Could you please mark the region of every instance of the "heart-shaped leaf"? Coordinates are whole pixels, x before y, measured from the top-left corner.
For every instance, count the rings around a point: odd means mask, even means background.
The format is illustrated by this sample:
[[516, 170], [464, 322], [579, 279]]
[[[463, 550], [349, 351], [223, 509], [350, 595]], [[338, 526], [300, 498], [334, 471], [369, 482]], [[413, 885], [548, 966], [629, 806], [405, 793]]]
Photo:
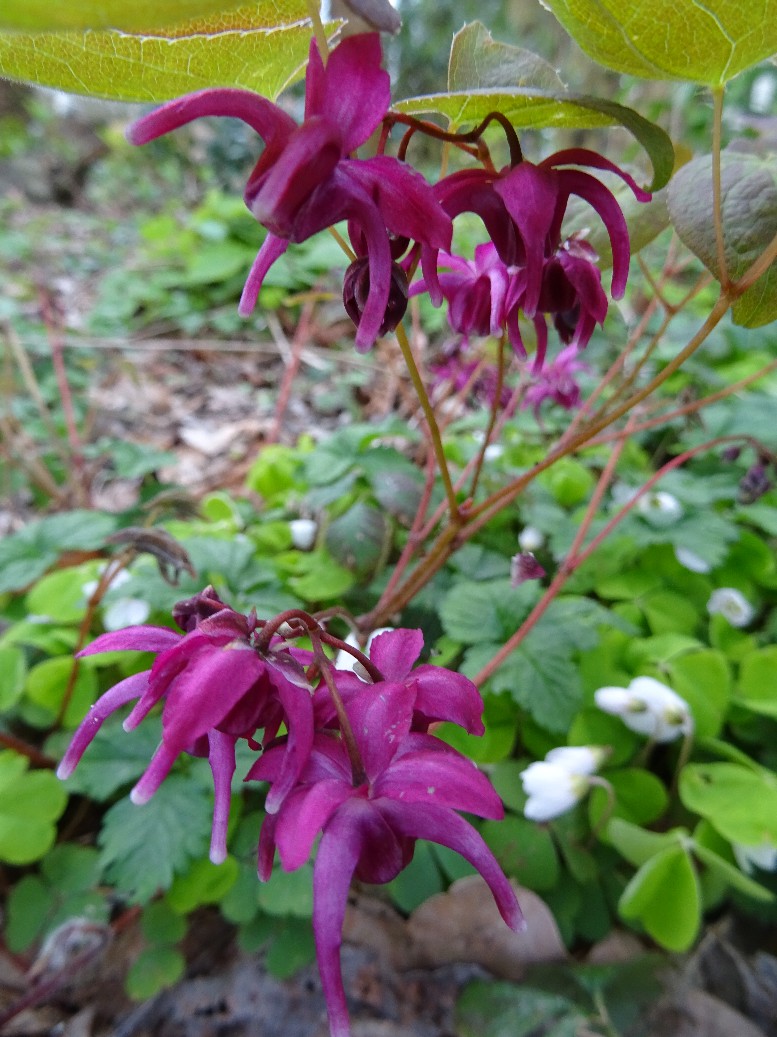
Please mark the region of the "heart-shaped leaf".
[[493, 40], [491, 34], [481, 22], [476, 21], [466, 25], [454, 35], [449, 58], [448, 91], [459, 91], [500, 87], [533, 87], [543, 89], [563, 89], [564, 85], [555, 69], [541, 57], [528, 50]]

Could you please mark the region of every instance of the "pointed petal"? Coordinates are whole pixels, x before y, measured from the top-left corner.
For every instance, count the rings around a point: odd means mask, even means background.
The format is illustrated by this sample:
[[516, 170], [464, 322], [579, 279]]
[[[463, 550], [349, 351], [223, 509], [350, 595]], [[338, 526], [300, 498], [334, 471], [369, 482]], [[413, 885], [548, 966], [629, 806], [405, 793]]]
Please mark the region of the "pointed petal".
[[576, 194], [591, 205], [600, 217], [606, 228], [610, 239], [612, 254], [612, 275], [611, 294], [614, 299], [620, 299], [624, 294], [629, 271], [630, 255], [630, 243], [627, 225], [621, 209], [612, 193], [593, 176], [579, 171], [563, 170], [556, 174], [560, 177], [561, 187], [565, 194]]
[[543, 167], [556, 167], [569, 164], [574, 165], [582, 165], [612, 172], [621, 178], [632, 190], [638, 201], [646, 202], [651, 200], [652, 195], [638, 186], [636, 182], [630, 174], [603, 156], [588, 149], [580, 148], [572, 148], [559, 151], [538, 164]]
[[251, 648], [234, 648], [219, 648], [200, 653], [195, 664], [189, 666], [172, 681], [168, 689], [163, 714], [163, 736], [167, 744], [181, 752], [200, 736], [215, 728], [264, 672], [265, 665]]
[[482, 735], [485, 731], [482, 719], [483, 709], [483, 700], [477, 687], [462, 674], [429, 664], [425, 664], [416, 668], [410, 676], [410, 681], [416, 692], [415, 712], [422, 714], [431, 721], [445, 720], [459, 725], [471, 734]]
[[526, 280], [522, 306], [524, 313], [529, 317], [534, 317], [538, 304], [545, 258], [557, 243], [549, 240], [559, 195], [558, 174], [540, 168], [525, 160], [495, 183], [494, 190], [502, 199], [520, 234], [525, 250], [525, 274]]
[[183, 635], [168, 628], [148, 625], [128, 627], [124, 629], [100, 635], [89, 645], [76, 654], [78, 658], [104, 652], [126, 650], [160, 652], [173, 647], [183, 640]]
[[295, 121], [279, 107], [268, 100], [250, 91], [228, 88], [208, 88], [171, 101], [133, 123], [127, 131], [127, 138], [132, 144], [142, 145], [174, 130], [198, 118], [210, 116], [224, 116], [240, 119], [256, 131], [267, 144], [288, 135], [296, 126]]
[[321, 839], [314, 867], [313, 878], [314, 907], [313, 922], [318, 966], [328, 1011], [331, 1037], [350, 1037], [348, 1012], [340, 965], [343, 923], [350, 884], [365, 847], [370, 843], [375, 847], [385, 844], [387, 850], [394, 850], [388, 863], [396, 864], [399, 850], [380, 814], [367, 801], [350, 799], [331, 819]]
[[[326, 76], [325, 66], [319, 51], [317, 40], [313, 36], [310, 42], [308, 63], [306, 68], [305, 81], [305, 103], [304, 116], [305, 120], [314, 115], [326, 115], [325, 102]], [[331, 55], [327, 55], [330, 60]]]
[[369, 654], [370, 659], [381, 673], [386, 681], [402, 681], [410, 672], [413, 665], [418, 658], [423, 648], [423, 635], [421, 629], [407, 629], [402, 628], [378, 634], [370, 643]]
[[263, 281], [269, 269], [274, 263], [287, 249], [289, 242], [272, 234], [268, 233], [251, 268], [242, 293], [238, 308], [239, 316], [248, 317], [255, 307]]
[[403, 684], [384, 682], [366, 686], [361, 694], [348, 703], [347, 711], [367, 776], [372, 781], [384, 770], [399, 748], [410, 729], [415, 698], [415, 690]]
[[285, 713], [288, 736], [285, 755], [278, 776], [266, 798], [265, 806], [268, 813], [276, 813], [285, 798], [297, 782], [311, 752], [313, 744], [313, 709], [311, 697], [307, 690], [296, 686], [280, 677], [274, 677], [273, 683], [277, 690]]
[[130, 799], [136, 805], [142, 805], [149, 801], [167, 776], [179, 754], [178, 750], [172, 749], [163, 741], [157, 749], [148, 767], [130, 793]]
[[209, 747], [208, 757], [214, 784], [214, 808], [209, 859], [215, 864], [221, 864], [227, 857], [227, 831], [231, 800], [231, 782], [236, 768], [235, 749], [236, 740], [232, 737], [213, 729], [208, 735]]
[[344, 143], [343, 153], [349, 153], [365, 142], [382, 121], [390, 105], [390, 77], [381, 67], [382, 53], [379, 33], [367, 33], [348, 36], [330, 53], [324, 73], [324, 90], [320, 91], [318, 71], [314, 70], [314, 98], [309, 105], [306, 89], [306, 119], [314, 113], [325, 117], [339, 127]]
[[[374, 802], [383, 797], [402, 803], [428, 803], [463, 811], [492, 819], [501, 819], [504, 815], [503, 804], [487, 777], [468, 759], [443, 743], [444, 749], [434, 748], [407, 753], [394, 760], [376, 780], [373, 787]], [[428, 741], [439, 741], [430, 737]]]
[[295, 235], [295, 222], [300, 209], [319, 185], [325, 182], [340, 160], [343, 153], [339, 129], [325, 118], [317, 117], [305, 122], [288, 137], [282, 151], [271, 165], [257, 177], [255, 171], [248, 183], [244, 196], [247, 206], [257, 220], [275, 235], [296, 240], [303, 240]]
[[463, 857], [478, 870], [490, 888], [502, 918], [511, 929], [518, 931], [524, 928], [523, 916], [511, 885], [503, 873], [496, 859], [478, 832], [456, 813], [445, 807], [423, 804], [400, 804], [382, 799], [380, 809], [394, 830], [410, 837], [426, 839], [447, 847]]
[[257, 861], [257, 870], [260, 881], [268, 881], [271, 876], [276, 846], [275, 841], [275, 830], [277, 823], [278, 815], [265, 814], [262, 824], [259, 839]]
[[74, 734], [69, 746], [57, 770], [57, 777], [63, 780], [71, 775], [86, 749], [94, 738], [108, 716], [132, 700], [140, 697], [147, 688], [150, 671], [143, 671], [124, 679], [105, 692], [91, 708]]
[[508, 267], [523, 261], [523, 249], [514, 226], [507, 213], [502, 198], [495, 192], [495, 184], [499, 182], [493, 174], [481, 169], [470, 169], [455, 172], [436, 184], [434, 191], [444, 210], [453, 218], [466, 211], [475, 213], [481, 218], [500, 258]]
[[439, 203], [432, 188], [422, 176], [406, 164], [390, 156], [377, 156], [369, 159], [345, 161], [341, 164], [340, 171], [358, 183], [378, 205], [386, 226], [395, 235], [412, 239], [434, 247], [447, 250], [451, 248], [452, 220]]
[[325, 779], [303, 789], [296, 790], [286, 799], [278, 816], [275, 839], [284, 871], [291, 872], [302, 866], [311, 854], [315, 840], [337, 808], [355, 793], [353, 786], [338, 779]]

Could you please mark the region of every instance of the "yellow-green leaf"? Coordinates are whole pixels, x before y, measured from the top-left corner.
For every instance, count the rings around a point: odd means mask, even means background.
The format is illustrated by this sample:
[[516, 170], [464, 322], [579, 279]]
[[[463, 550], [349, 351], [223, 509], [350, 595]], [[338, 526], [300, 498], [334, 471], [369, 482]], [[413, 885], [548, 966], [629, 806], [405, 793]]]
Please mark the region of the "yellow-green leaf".
[[470, 90], [423, 96], [403, 100], [394, 107], [401, 112], [414, 115], [437, 113], [446, 117], [451, 131], [480, 123], [489, 113], [500, 112], [518, 129], [533, 129], [559, 127], [587, 128], [618, 125], [625, 127], [647, 151], [653, 165], [654, 175], [650, 190], [658, 190], [668, 182], [674, 165], [674, 151], [671, 141], [662, 129], [629, 108], [603, 99], [556, 90], [512, 88]]
[[652, 79], [681, 79], [717, 86], [726, 83], [740, 72], [777, 53], [777, 0], [652, 0], [560, 0], [544, 0], [568, 32], [589, 55], [601, 64], [619, 71]]
[[448, 91], [456, 91], [502, 87], [533, 87], [541, 89], [563, 89], [564, 85], [555, 69], [541, 57], [528, 50], [493, 40], [491, 34], [481, 22], [476, 21], [466, 25], [454, 35], [449, 59], [448, 82]]
[[299, 25], [285, 28], [219, 32], [213, 35], [193, 35], [176, 38], [130, 35], [112, 31], [37, 34], [7, 33], [0, 35], [0, 76], [119, 101], [160, 102], [206, 87], [240, 87], [253, 90], [273, 99], [298, 76], [306, 63], [310, 39], [310, 27]]
[[210, 17], [212, 21], [224, 23], [224, 27], [240, 28], [240, 20], [246, 28], [273, 27], [307, 19], [308, 9], [305, 0], [259, 0], [247, 5], [241, 0], [81, 0], [77, 3], [53, 3], [49, 0], [4, 0], [0, 20], [0, 28], [33, 32], [47, 32], [109, 28], [132, 33], [146, 33], [152, 30]]

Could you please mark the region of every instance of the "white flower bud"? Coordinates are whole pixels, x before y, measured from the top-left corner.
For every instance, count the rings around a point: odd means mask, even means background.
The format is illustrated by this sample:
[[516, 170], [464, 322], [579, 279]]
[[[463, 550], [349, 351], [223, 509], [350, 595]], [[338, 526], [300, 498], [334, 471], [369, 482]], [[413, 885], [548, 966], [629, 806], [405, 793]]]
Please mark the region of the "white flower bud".
[[521, 773], [523, 788], [528, 798], [524, 808], [525, 817], [542, 823], [559, 816], [573, 807], [587, 792], [590, 786], [589, 776], [596, 770], [606, 756], [606, 750], [601, 747], [559, 747], [549, 751], [544, 760], [533, 763]]
[[300, 518], [290, 521], [289, 524], [293, 545], [296, 549], [304, 551], [310, 550], [314, 545], [317, 532], [317, 523], [311, 519]]
[[539, 550], [545, 544], [545, 537], [541, 530], [532, 526], [526, 526], [521, 532], [518, 537], [518, 543], [522, 551], [531, 552]]
[[713, 592], [707, 604], [707, 609], [710, 614], [719, 613], [734, 627], [746, 627], [751, 623], [755, 615], [755, 609], [739, 591], [733, 588], [719, 588]]
[[677, 522], [683, 516], [683, 509], [678, 499], [665, 491], [651, 491], [641, 496], [637, 503], [636, 508], [651, 525], [658, 528], [664, 528]]
[[660, 742], [668, 742], [693, 731], [693, 719], [688, 704], [670, 688], [651, 677], [636, 677], [627, 688], [607, 687], [596, 690], [594, 698], [597, 706], [604, 711], [618, 716], [629, 729]]
[[675, 547], [675, 555], [679, 564], [691, 572], [702, 574], [706, 574], [710, 572], [712, 568], [711, 564], [691, 550], [684, 547]]

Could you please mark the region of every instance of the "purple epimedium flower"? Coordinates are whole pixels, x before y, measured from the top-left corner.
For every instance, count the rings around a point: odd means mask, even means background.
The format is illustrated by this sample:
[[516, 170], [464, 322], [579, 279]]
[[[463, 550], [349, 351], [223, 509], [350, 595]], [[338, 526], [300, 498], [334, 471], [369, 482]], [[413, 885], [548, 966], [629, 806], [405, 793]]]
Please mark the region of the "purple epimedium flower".
[[[345, 707], [360, 760], [357, 768], [343, 738], [328, 732], [318, 733], [296, 787], [285, 797], [278, 813], [265, 817], [259, 843], [259, 876], [268, 880], [277, 848], [283, 870], [294, 871], [307, 862], [318, 834], [322, 833], [313, 870], [314, 907], [313, 922], [319, 970], [328, 1008], [332, 1037], [348, 1037], [348, 1012], [339, 959], [346, 902], [352, 878], [380, 884], [393, 880], [412, 858], [416, 839], [425, 838], [454, 850], [470, 862], [487, 881], [504, 921], [515, 930], [522, 928], [522, 917], [514, 891], [481, 836], [456, 811], [494, 819], [503, 817], [502, 803], [486, 777], [468, 759], [432, 735], [414, 730], [419, 693], [410, 674], [400, 681], [363, 684], [349, 697]], [[269, 748], [250, 770], [248, 778], [276, 782], [283, 773], [284, 759], [281, 747]], [[392, 655], [399, 641], [386, 641], [378, 654]], [[405, 651], [398, 651], [396, 677], [405, 669]], [[385, 633], [373, 643], [372, 659], [379, 641], [391, 637]]]
[[536, 377], [535, 381], [527, 390], [522, 403], [523, 407], [532, 407], [537, 418], [544, 402], [549, 399], [567, 410], [577, 409], [581, 402], [581, 390], [575, 376], [581, 371], [587, 370], [587, 365], [579, 360], [577, 348], [570, 344], [561, 351], [551, 364], [545, 365]]
[[368, 350], [383, 329], [392, 295], [392, 242], [412, 239], [431, 249], [448, 249], [451, 241], [451, 222], [423, 177], [398, 159], [383, 155], [365, 159], [351, 157], [381, 123], [390, 105], [389, 75], [381, 68], [381, 47], [378, 33], [349, 36], [332, 51], [325, 67], [315, 41], [311, 41], [307, 71], [304, 121], [299, 126], [284, 110], [264, 97], [240, 89], [205, 89], [169, 103], [133, 124], [128, 135], [132, 143], [143, 144], [203, 116], [233, 116], [253, 127], [265, 143], [264, 150], [248, 180], [244, 197], [249, 210], [269, 232], [246, 281], [238, 311], [245, 316], [252, 312], [267, 271], [292, 242], [300, 242], [341, 221], [349, 220], [349, 232], [358, 257], [366, 257], [368, 267], [367, 296], [358, 314], [357, 349]]
[[[648, 201], [651, 196], [640, 188], [630, 175], [608, 160], [589, 149], [571, 148], [556, 153], [537, 164], [524, 160], [497, 173], [485, 169], [461, 170], [446, 177], [435, 186], [435, 193], [443, 208], [452, 218], [467, 210], [480, 216], [502, 262], [509, 267], [519, 267], [524, 272], [520, 306], [527, 317], [533, 318], [540, 308], [546, 261], [556, 254], [561, 244], [561, 227], [570, 197], [575, 195], [588, 202], [602, 220], [609, 235], [613, 258], [612, 297], [620, 298], [625, 290], [630, 258], [629, 236], [625, 220], [615, 197], [597, 178], [586, 172], [567, 166], [585, 166], [614, 173], [626, 182], [640, 201]], [[437, 251], [427, 246], [422, 249], [423, 273], [432, 301], [439, 305], [444, 295], [437, 273]]]
[[253, 745], [257, 729], [263, 729], [263, 745], [272, 742], [284, 722], [290, 731], [284, 743], [279, 775], [266, 804], [268, 811], [278, 810], [283, 798], [296, 782], [313, 743], [313, 714], [311, 692], [303, 669], [283, 646], [272, 646], [262, 654], [254, 647], [255, 617], [241, 615], [222, 603], [211, 587], [175, 607], [174, 614], [184, 634], [163, 627], [139, 626], [101, 635], [79, 655], [84, 656], [110, 651], [129, 650], [157, 653], [151, 669], [129, 676], [110, 689], [93, 705], [74, 736], [57, 772], [60, 779], [69, 777], [107, 717], [132, 701], [136, 703], [123, 725], [132, 731], [160, 700], [164, 702], [162, 713], [162, 742], [130, 795], [136, 804], [147, 802], [159, 787], [182, 752], [208, 758], [214, 780], [215, 800], [210, 859], [218, 863], [226, 857], [226, 835], [237, 740], [246, 739]]

